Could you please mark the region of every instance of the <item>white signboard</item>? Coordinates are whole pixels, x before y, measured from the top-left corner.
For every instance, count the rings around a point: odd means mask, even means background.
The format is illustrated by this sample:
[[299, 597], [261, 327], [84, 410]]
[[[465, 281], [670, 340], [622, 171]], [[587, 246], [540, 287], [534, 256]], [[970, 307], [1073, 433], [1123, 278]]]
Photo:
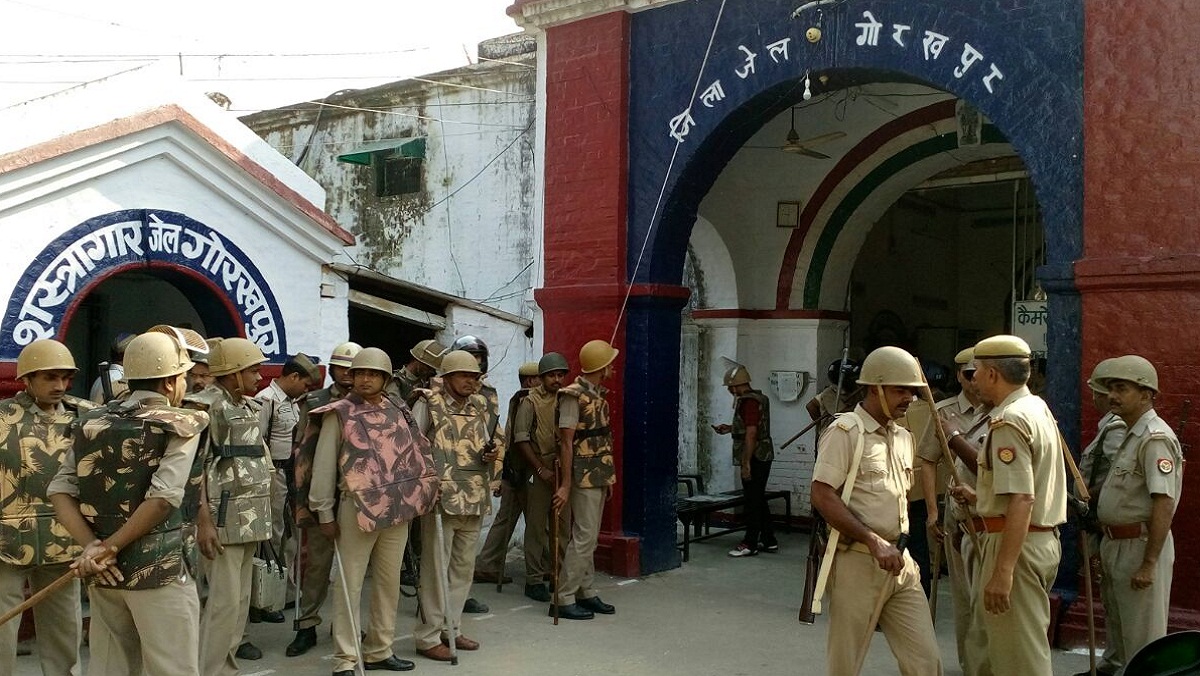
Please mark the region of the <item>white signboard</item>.
[[1035, 358], [1045, 358], [1047, 350], [1046, 336], [1048, 323], [1048, 310], [1046, 301], [1019, 301], [1014, 303], [1013, 318], [1013, 334], [1025, 340], [1029, 345]]

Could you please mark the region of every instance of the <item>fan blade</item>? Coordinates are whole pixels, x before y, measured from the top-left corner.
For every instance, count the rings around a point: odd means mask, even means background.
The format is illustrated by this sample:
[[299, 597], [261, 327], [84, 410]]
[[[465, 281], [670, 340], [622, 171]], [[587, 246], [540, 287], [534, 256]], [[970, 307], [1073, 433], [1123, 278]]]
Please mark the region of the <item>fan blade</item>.
[[846, 137], [846, 133], [841, 131], [835, 131], [808, 139], [799, 143], [800, 146], [805, 147], [809, 147], [826, 143]]
[[807, 157], [818, 159], [831, 159], [830, 156], [823, 153], [806, 148], [802, 148], [796, 152], [800, 154]]

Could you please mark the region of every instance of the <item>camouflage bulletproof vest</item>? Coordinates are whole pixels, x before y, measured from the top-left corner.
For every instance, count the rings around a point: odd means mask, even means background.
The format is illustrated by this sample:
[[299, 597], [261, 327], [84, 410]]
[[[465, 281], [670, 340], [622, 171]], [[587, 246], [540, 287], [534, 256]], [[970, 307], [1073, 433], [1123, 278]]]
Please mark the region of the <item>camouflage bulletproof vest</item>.
[[574, 485], [583, 488], [594, 488], [612, 485], [616, 482], [613, 455], [613, 443], [609, 415], [609, 405], [603, 395], [604, 391], [594, 392], [583, 378], [579, 377], [576, 382], [559, 390], [559, 396], [570, 396], [578, 399], [579, 417], [575, 430], [573, 446], [572, 477]]
[[92, 408], [94, 404], [71, 397], [64, 398], [64, 412], [47, 413], [38, 408], [34, 399], [27, 392], [20, 392], [13, 398], [0, 402], [0, 562], [18, 566], [64, 563], [72, 561], [82, 550], [55, 517], [54, 510], [46, 496], [47, 489], [72, 444], [69, 428], [77, 413]]
[[428, 442], [417, 430], [417, 424], [406, 406], [397, 406], [385, 396], [381, 405], [370, 404], [353, 392], [343, 399], [313, 410], [310, 415], [318, 417], [335, 410], [342, 427], [341, 434], [342, 442], [338, 454], [338, 466], [344, 487], [355, 504], [357, 522], [361, 531], [370, 532], [408, 522], [430, 510], [436, 499], [438, 480]]
[[547, 392], [541, 385], [531, 390], [528, 396], [528, 401], [533, 405], [534, 421], [531, 439], [536, 453], [544, 460], [552, 460], [558, 457], [558, 427], [556, 419], [557, 407], [557, 393]]
[[208, 504], [221, 544], [238, 544], [256, 542], [269, 539], [271, 534], [271, 511], [270, 507], [271, 475], [274, 465], [262, 436], [259, 404], [250, 398], [240, 396], [236, 403], [225, 390], [217, 386], [212, 386], [189, 398], [187, 402], [207, 407], [211, 420], [206, 444], [205, 469]]
[[515, 444], [513, 440], [514, 426], [517, 411], [521, 403], [528, 395], [531, 390], [525, 389], [520, 389], [510, 398], [505, 427], [505, 446], [508, 451], [505, 455], [503, 461], [503, 474], [504, 480], [514, 487], [522, 487], [527, 483], [530, 476], [530, 469], [527, 462], [522, 453], [515, 449]]
[[753, 400], [759, 402], [760, 408], [760, 419], [757, 429], [757, 440], [756, 447], [753, 452], [753, 457], [760, 461], [773, 461], [774, 451], [770, 428], [770, 407], [768, 398], [759, 390], [751, 390], [735, 398], [734, 406], [734, 414], [731, 433], [733, 442], [733, 461], [734, 465], [740, 465], [743, 451], [746, 432], [746, 426], [741, 417], [741, 407], [744, 400]]
[[[146, 406], [114, 400], [99, 410], [84, 415], [74, 429], [80, 511], [98, 539], [107, 539], [126, 523], [144, 499], [172, 437], [190, 438], [200, 433], [209, 422], [205, 413], [157, 405]], [[203, 464], [193, 461], [183, 503], [150, 531], [125, 547], [117, 555], [117, 564], [125, 580], [110, 586], [97, 577], [95, 583], [99, 587], [133, 590], [160, 588], [196, 570], [195, 537], [191, 522], [197, 512], [199, 496], [193, 485], [198, 486]]]
[[346, 393], [335, 383], [328, 387], [308, 394], [300, 401], [299, 420], [296, 430], [297, 443], [293, 450], [293, 472], [295, 503], [295, 516], [297, 525], [304, 527], [316, 525], [317, 521], [310, 509], [308, 500], [311, 484], [316, 442], [319, 435], [321, 416], [311, 417], [310, 412], [344, 397]]
[[489, 410], [489, 404], [482, 394], [471, 395], [461, 407], [454, 405], [451, 396], [443, 390], [426, 399], [432, 424], [428, 433], [434, 459], [440, 475], [441, 503], [444, 513], [452, 515], [485, 515], [491, 507], [489, 487], [493, 470], [492, 465], [483, 463], [481, 457], [497, 427], [498, 419]]

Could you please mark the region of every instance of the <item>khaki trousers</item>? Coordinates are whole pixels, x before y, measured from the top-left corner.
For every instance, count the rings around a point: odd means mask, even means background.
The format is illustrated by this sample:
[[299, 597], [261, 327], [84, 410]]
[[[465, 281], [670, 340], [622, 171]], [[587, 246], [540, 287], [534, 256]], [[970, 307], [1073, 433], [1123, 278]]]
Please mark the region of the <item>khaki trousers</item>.
[[[38, 631], [36, 640], [42, 672], [45, 676], [80, 675], [81, 613], [80, 585], [78, 581], [73, 581], [47, 598], [33, 608], [35, 624]], [[24, 585], [28, 580], [32, 593], [38, 592], [69, 570], [69, 563], [40, 566], [14, 566], [0, 561], [0, 608], [7, 610], [15, 607], [24, 601]], [[0, 674], [14, 674], [20, 618], [16, 618], [0, 628]]]
[[1023, 676], [1052, 673], [1051, 656], [1047, 635], [1049, 620], [1049, 592], [1056, 575], [1061, 554], [1057, 532], [1028, 532], [1014, 570], [1009, 610], [1001, 615], [987, 612], [984, 601], [984, 590], [992, 575], [1001, 544], [1002, 533], [981, 534], [982, 555], [978, 578], [973, 588], [974, 610], [973, 630], [980, 629], [986, 633], [987, 661], [992, 673], [998, 676]]
[[[553, 509], [552, 504], [553, 486], [536, 477], [528, 489], [525, 516], [526, 524], [524, 546], [527, 584], [539, 584], [549, 581], [552, 573], [550, 555], [550, 525]], [[559, 512], [557, 561], [561, 564], [567, 543], [571, 533], [571, 511], [569, 503]]]
[[432, 648], [440, 643], [443, 626], [446, 621], [460, 634], [462, 610], [473, 580], [476, 547], [482, 524], [483, 516], [460, 516], [443, 514], [442, 521], [445, 549], [441, 557], [442, 564], [448, 566], [449, 586], [449, 599], [444, 603], [440, 595], [439, 572], [434, 558], [438, 545], [436, 519], [432, 513], [421, 517], [421, 553], [419, 593], [420, 613], [413, 633], [417, 650]]
[[[363, 660], [367, 662], [383, 661], [393, 655], [396, 617], [399, 608], [401, 563], [410, 525], [405, 523], [369, 533], [361, 531], [357, 522], [357, 511], [352, 499], [343, 496], [337, 515], [340, 532], [336, 545], [340, 554], [340, 562], [348, 591], [343, 591], [341, 574], [335, 576], [333, 587], [334, 618], [333, 623], [334, 645], [333, 672], [353, 670], [357, 662], [356, 648], [357, 632], [366, 632], [362, 645]], [[370, 612], [366, 624], [361, 621], [360, 604], [363, 585], [368, 569], [371, 575]], [[346, 598], [348, 593], [351, 605], [347, 607]], [[351, 626], [351, 611], [355, 620]]]
[[951, 586], [954, 614], [956, 642], [958, 661], [965, 676], [990, 676], [991, 672], [986, 659], [986, 634], [982, 631], [972, 634], [973, 608], [972, 587], [978, 572], [979, 558], [970, 537], [959, 529], [959, 522], [948, 509], [944, 524], [946, 535], [943, 542]]
[[249, 606], [252, 578], [252, 565], [257, 543], [224, 544], [224, 552], [211, 561], [202, 556], [208, 587], [208, 596], [201, 615], [200, 630], [201, 672], [206, 676], [237, 676], [239, 667], [234, 654], [243, 638]]
[[199, 676], [200, 608], [195, 581], [189, 577], [185, 582], [175, 581], [162, 588], [139, 590], [123, 590], [92, 587], [89, 593], [91, 616], [89, 673], [98, 675], [141, 674], [148, 676]]
[[1145, 590], [1134, 590], [1129, 581], [1142, 563], [1146, 542], [1139, 538], [1114, 540], [1106, 537], [1102, 542], [1100, 549], [1104, 580], [1110, 580], [1111, 606], [1106, 604], [1106, 628], [1108, 644], [1114, 648], [1114, 660], [1123, 665], [1148, 643], [1166, 634], [1170, 593], [1175, 555], [1172, 536], [1169, 532], [1156, 565], [1154, 583]]
[[[920, 582], [920, 570], [911, 556], [905, 553], [905, 567], [898, 577], [880, 569], [872, 555], [852, 550], [836, 553], [830, 577], [829, 627], [827, 641], [828, 673], [832, 676], [856, 676], [859, 672], [854, 670], [860, 655], [867, 650], [877, 624], [881, 629], [898, 664], [900, 673], [905, 676], [933, 676], [942, 674], [942, 665], [926, 597]], [[884, 600], [878, 617], [872, 616], [882, 596]]]
[[[963, 621], [966, 628], [965, 647], [965, 655], [960, 652], [959, 658], [965, 676], [992, 676], [993, 673], [988, 661], [987, 634], [985, 629], [977, 624], [975, 617], [975, 599], [974, 592], [976, 584], [986, 584], [978, 582], [982, 561], [969, 535], [964, 534], [959, 547], [963, 564], [965, 591], [968, 597], [967, 609], [969, 614]], [[982, 543], [983, 533], [978, 533]]]
[[500, 504], [481, 550], [475, 561], [475, 571], [497, 574], [502, 573], [507, 556], [508, 546], [517, 525], [525, 510], [528, 492], [526, 484], [519, 487], [512, 487], [507, 482], [501, 481], [501, 489]]
[[294, 630], [299, 630], [315, 627], [321, 623], [320, 610], [325, 601], [329, 589], [334, 553], [332, 541], [325, 537], [316, 525], [305, 528], [305, 539], [307, 549], [303, 575], [301, 579], [300, 618], [295, 622]]
[[596, 597], [597, 593], [593, 587], [595, 567], [594, 557], [605, 498], [605, 489], [572, 487], [569, 499], [573, 521], [570, 538], [565, 550], [562, 573], [554, 602], [560, 605], [571, 605], [579, 598], [586, 599]]

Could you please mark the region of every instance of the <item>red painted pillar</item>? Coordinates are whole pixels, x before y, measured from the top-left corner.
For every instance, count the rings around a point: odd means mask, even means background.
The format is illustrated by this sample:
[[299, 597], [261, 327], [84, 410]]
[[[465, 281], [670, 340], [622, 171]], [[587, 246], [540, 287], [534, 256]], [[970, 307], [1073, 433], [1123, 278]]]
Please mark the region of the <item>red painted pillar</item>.
[[[1187, 0], [1150, 0], [1134, 3], [1087, 0], [1085, 7], [1085, 147], [1084, 258], [1075, 264], [1076, 284], [1082, 295], [1083, 376], [1087, 376], [1100, 359], [1127, 353], [1141, 354], [1157, 366], [1162, 391], [1155, 408], [1178, 432], [1184, 400], [1200, 408], [1200, 280], [1200, 240], [1197, 236], [1196, 214], [1200, 213], [1200, 191], [1196, 188], [1200, 157], [1195, 116], [1200, 104], [1200, 91], [1193, 85], [1200, 70], [1200, 53], [1194, 47], [1193, 27], [1200, 24], [1200, 4]], [[1200, 499], [1200, 473], [1185, 473], [1183, 495], [1173, 526], [1176, 555], [1171, 625], [1200, 627], [1200, 587], [1186, 583], [1200, 562], [1200, 522], [1188, 516]], [[1200, 411], [1194, 411], [1182, 439], [1186, 450], [1197, 445]], [[1085, 405], [1083, 424], [1085, 442], [1095, 435], [1096, 411]]]
[[[568, 357], [577, 371], [579, 348], [589, 340], [612, 338], [626, 288], [627, 169], [628, 165], [629, 15], [618, 11], [546, 29], [546, 127], [544, 223], [545, 285], [534, 294], [543, 312], [546, 351], [559, 351]], [[619, 480], [612, 499], [607, 503], [596, 557], [599, 568], [630, 577], [639, 573], [637, 541], [621, 534], [622, 485]], [[617, 477], [623, 469], [623, 386], [625, 340], [623, 327], [612, 343], [623, 352], [616, 362], [616, 376], [609, 382]]]

